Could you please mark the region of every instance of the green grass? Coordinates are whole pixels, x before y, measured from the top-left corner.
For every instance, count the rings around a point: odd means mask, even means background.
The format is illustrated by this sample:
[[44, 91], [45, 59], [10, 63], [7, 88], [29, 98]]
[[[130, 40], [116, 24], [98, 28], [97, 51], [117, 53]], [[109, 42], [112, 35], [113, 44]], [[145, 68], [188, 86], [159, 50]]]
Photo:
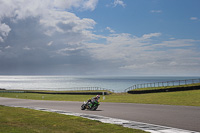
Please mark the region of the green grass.
[[42, 100], [48, 100], [63, 101], [83, 101], [87, 100], [92, 97], [94, 96], [92, 95], [78, 95], [62, 94], [45, 94], [29, 93], [0, 93], [0, 97], [7, 97], [14, 98], [27, 99]]
[[95, 132], [102, 133], [106, 132], [113, 133], [143, 133], [144, 131], [127, 128], [118, 125], [102, 123], [97, 121], [94, 121], [83, 118], [73, 116], [69, 116], [55, 113], [39, 111], [28, 109], [9, 107], [4, 106], [0, 106], [0, 133], [91, 133]]
[[127, 94], [121, 95], [117, 94], [110, 96], [107, 97], [105, 101], [106, 102], [115, 102], [130, 103], [134, 103], [151, 104], [157, 104], [170, 105], [174, 105], [191, 106], [200, 106], [200, 90], [193, 90], [189, 91], [185, 91], [171, 92], [158, 93], [140, 94]]
[[[174, 105], [195, 106], [200, 106], [200, 90], [192, 90], [188, 91], [169, 92], [159, 93], [139, 94], [130, 94], [124, 93], [107, 95], [106, 94], [105, 99], [104, 101], [101, 95], [100, 103], [101, 102], [111, 102], [130, 103], [134, 103], [151, 104], [155, 104]], [[0, 97], [6, 97], [27, 99], [44, 100], [49, 100], [68, 101], [85, 101], [94, 96], [92, 95], [62, 95], [44, 94], [24, 93], [0, 93]]]

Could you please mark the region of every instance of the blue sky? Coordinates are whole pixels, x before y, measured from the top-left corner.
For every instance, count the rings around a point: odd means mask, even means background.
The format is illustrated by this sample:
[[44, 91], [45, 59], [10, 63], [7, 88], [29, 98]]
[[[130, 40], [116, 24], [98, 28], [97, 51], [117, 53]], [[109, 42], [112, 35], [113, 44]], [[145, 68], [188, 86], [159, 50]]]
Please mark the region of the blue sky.
[[46, 0], [37, 0], [33, 1], [29, 0], [0, 0], [0, 63], [0, 74], [7, 74], [11, 75], [20, 74], [29, 74], [44, 75], [48, 74], [76, 75], [129, 75], [138, 76], [142, 75], [183, 76], [200, 76], [200, 17], [199, 0], [105, 0], [54, 0], [50, 1]]
[[[176, 36], [181, 38], [185, 38], [190, 37], [198, 40], [200, 30], [198, 30], [199, 24], [199, 7], [200, 1], [196, 0], [189, 1], [187, 0], [132, 0], [128, 0], [124, 1], [125, 6], [118, 5], [116, 6], [109, 4], [108, 0], [100, 0], [95, 10], [91, 12], [92, 11], [81, 12], [76, 10], [75, 12], [79, 17], [84, 18], [86, 17], [91, 18], [97, 22], [95, 29], [100, 32], [104, 27], [109, 27], [114, 28], [116, 32], [123, 33], [128, 33], [140, 36], [147, 33], [157, 32], [161, 32], [171, 36]], [[198, 19], [191, 21], [191, 17], [195, 17]], [[110, 3], [114, 1], [110, 0]]]

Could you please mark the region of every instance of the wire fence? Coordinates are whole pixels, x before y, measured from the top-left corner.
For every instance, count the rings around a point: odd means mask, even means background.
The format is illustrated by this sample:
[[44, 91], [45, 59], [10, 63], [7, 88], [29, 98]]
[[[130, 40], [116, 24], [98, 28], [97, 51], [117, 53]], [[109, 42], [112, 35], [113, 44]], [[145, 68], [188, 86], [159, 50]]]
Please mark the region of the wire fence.
[[200, 79], [189, 79], [185, 80], [177, 80], [173, 81], [159, 82], [149, 83], [137, 84], [130, 87], [126, 89], [125, 88], [125, 92], [135, 89], [144, 88], [148, 88], [159, 87], [163, 87], [174, 86], [187, 85], [191, 84], [200, 83]]

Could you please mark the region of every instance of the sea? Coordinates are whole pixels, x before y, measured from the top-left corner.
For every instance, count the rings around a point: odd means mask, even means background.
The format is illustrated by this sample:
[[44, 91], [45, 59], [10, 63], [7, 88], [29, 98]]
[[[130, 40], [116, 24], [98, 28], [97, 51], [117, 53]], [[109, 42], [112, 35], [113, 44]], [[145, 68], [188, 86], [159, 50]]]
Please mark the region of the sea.
[[10, 76], [0, 76], [0, 87], [1, 89], [14, 90], [53, 90], [58, 91], [71, 90], [75, 90], [78, 88], [93, 88], [98, 87], [102, 88], [116, 92], [124, 92], [124, 90], [131, 86], [139, 84], [148, 83], [160, 82], [173, 81], [179, 80], [196, 79], [200, 79], [200, 75], [199, 77], [195, 77], [189, 76], [191, 77], [177, 76], [38, 76], [16, 75], [12, 76], [8, 75]]

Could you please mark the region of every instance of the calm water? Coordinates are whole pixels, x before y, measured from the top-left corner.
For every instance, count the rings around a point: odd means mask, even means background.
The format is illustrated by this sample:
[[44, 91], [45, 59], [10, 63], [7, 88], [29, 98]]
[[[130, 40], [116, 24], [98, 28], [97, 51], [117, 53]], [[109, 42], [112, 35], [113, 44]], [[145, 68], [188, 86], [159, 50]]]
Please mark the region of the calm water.
[[72, 89], [75, 87], [100, 87], [113, 90], [116, 92], [122, 92], [127, 88], [131, 86], [136, 84], [147, 83], [159, 82], [177, 80], [191, 79], [200, 78], [200, 77], [144, 77], [124, 76], [0, 76], [0, 88], [11, 89], [23, 89], [30, 90], [28, 89], [35, 90], [63, 90]]

